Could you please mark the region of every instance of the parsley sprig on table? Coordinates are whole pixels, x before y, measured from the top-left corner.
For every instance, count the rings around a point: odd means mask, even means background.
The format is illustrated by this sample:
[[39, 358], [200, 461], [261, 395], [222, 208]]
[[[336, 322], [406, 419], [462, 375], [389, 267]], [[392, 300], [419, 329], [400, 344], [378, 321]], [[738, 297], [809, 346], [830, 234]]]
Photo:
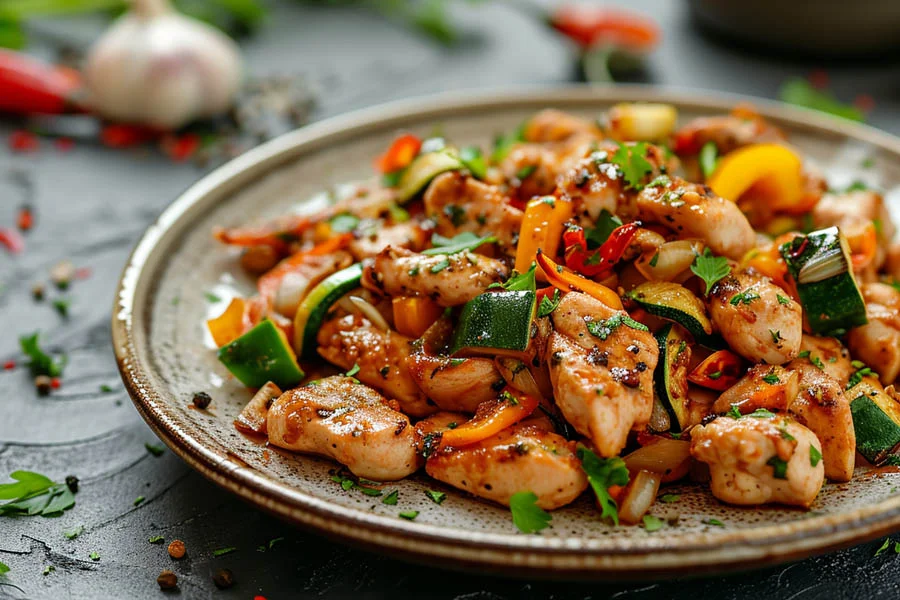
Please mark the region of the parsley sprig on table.
[[36, 332], [31, 335], [21, 336], [19, 340], [22, 352], [28, 357], [29, 361], [28, 365], [33, 376], [44, 375], [51, 377], [60, 377], [67, 362], [67, 358], [64, 354], [57, 358], [52, 357], [42, 349], [39, 343], [39, 333]]
[[16, 482], [0, 484], [0, 500], [9, 500], [0, 505], [0, 516], [56, 516], [75, 505], [74, 494], [65, 483], [57, 483], [45, 476], [34, 472], [20, 470], [13, 472], [9, 477]]

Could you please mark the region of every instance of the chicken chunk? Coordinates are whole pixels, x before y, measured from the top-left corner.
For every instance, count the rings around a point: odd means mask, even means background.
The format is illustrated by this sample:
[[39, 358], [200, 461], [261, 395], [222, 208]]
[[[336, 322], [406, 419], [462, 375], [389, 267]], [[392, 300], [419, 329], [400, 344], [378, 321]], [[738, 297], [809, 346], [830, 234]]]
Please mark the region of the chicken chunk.
[[786, 293], [767, 278], [744, 271], [731, 274], [714, 285], [709, 296], [708, 304], [711, 320], [732, 349], [752, 362], [764, 362], [774, 365], [780, 365], [796, 357], [800, 351], [802, 335], [802, 310], [800, 305], [792, 300]]
[[429, 237], [419, 224], [411, 222], [397, 224], [387, 227], [381, 227], [377, 221], [370, 227], [361, 227], [357, 229], [358, 237], [350, 242], [349, 249], [357, 262], [367, 258], [373, 257], [387, 247], [403, 248], [415, 251], [419, 251], [425, 248]]
[[408, 375], [408, 362], [411, 351], [411, 339], [393, 331], [382, 331], [361, 315], [352, 314], [325, 322], [317, 334], [318, 352], [327, 361], [344, 369], [350, 369], [357, 364], [360, 370], [354, 375], [362, 382], [379, 390], [398, 401], [404, 413], [414, 416], [422, 416], [430, 414], [436, 410]]
[[867, 222], [875, 222], [879, 224], [877, 230], [881, 243], [887, 243], [894, 239], [896, 229], [882, 195], [873, 190], [858, 190], [849, 192], [825, 194], [812, 210], [813, 222], [816, 228], [823, 228], [836, 226], [842, 229], [850, 227], [861, 220]]
[[716, 401], [713, 407], [713, 412], [721, 414], [728, 413], [734, 406], [740, 414], [749, 414], [758, 409], [785, 412], [790, 404], [794, 401], [799, 391], [799, 377], [796, 372], [787, 370], [779, 366], [773, 366], [761, 364], [754, 367], [741, 379], [731, 387], [723, 392]]
[[335, 376], [319, 380], [312, 384], [286, 392], [272, 404], [267, 417], [269, 442], [285, 449], [329, 457], [344, 465], [355, 475], [378, 481], [399, 480], [416, 471], [418, 467], [414, 429], [408, 418], [376, 391], [347, 377]]
[[482, 236], [492, 235], [496, 237], [500, 246], [512, 255], [515, 251], [514, 246], [518, 237], [524, 212], [510, 205], [505, 197], [496, 186], [489, 185], [457, 172], [441, 174], [431, 182], [424, 195], [425, 215], [436, 223], [436, 232], [446, 237], [452, 237], [463, 232], [472, 232]]
[[741, 147], [756, 143], [783, 141], [784, 135], [780, 130], [759, 118], [746, 118], [750, 115], [737, 116], [727, 115], [694, 118], [676, 132], [676, 152], [680, 153], [696, 154], [707, 142], [714, 142], [721, 156]]
[[464, 304], [485, 291], [493, 283], [503, 282], [509, 273], [509, 269], [499, 260], [466, 252], [462, 252], [450, 255], [442, 254], [429, 255], [416, 253], [400, 248], [388, 247], [379, 253], [372, 263], [366, 266], [362, 284], [369, 289], [392, 296], [426, 296], [446, 307]]
[[798, 359], [791, 362], [787, 367], [799, 375], [800, 393], [787, 408], [797, 421], [811, 430], [821, 442], [825, 474], [830, 480], [843, 482], [851, 480], [855, 463], [856, 445], [856, 436], [849, 401], [844, 392], [844, 386], [823, 370], [804, 360]]
[[523, 130], [523, 138], [529, 142], [542, 143], [548, 143], [569, 141], [574, 137], [585, 137], [597, 140], [602, 139], [602, 134], [595, 120], [586, 119], [554, 109], [544, 109], [534, 115], [527, 121]]
[[766, 418], [744, 417], [738, 419], [720, 416], [706, 425], [697, 426], [692, 431], [691, 455], [697, 460], [709, 465], [711, 478], [711, 491], [716, 498], [725, 502], [738, 505], [754, 505], [776, 503], [809, 507], [816, 497], [824, 481], [824, 466], [821, 458], [821, 445], [815, 434], [805, 427], [784, 416]]
[[433, 453], [426, 462], [426, 471], [431, 477], [477, 496], [508, 506], [512, 496], [519, 491], [532, 491], [537, 497], [537, 505], [548, 511], [573, 502], [587, 488], [587, 481], [579, 460], [574, 454], [575, 444], [555, 433], [547, 431], [539, 425], [520, 423], [480, 442], [457, 448], [443, 448]]
[[643, 326], [627, 318], [627, 313], [613, 309], [585, 294], [571, 291], [565, 295], [551, 317], [555, 330], [550, 336], [547, 353], [551, 381], [557, 405], [567, 420], [576, 430], [590, 438], [598, 452], [605, 457], [617, 456], [624, 447], [630, 430], [641, 428], [649, 422], [653, 406], [652, 375], [658, 360], [659, 349], [651, 333]]
[[814, 365], [842, 385], [846, 385], [851, 375], [855, 370], [851, 363], [850, 351], [836, 338], [830, 337], [821, 337], [807, 334], [803, 334], [801, 344], [801, 353], [794, 362], [805, 361], [809, 364]]
[[738, 260], [756, 244], [756, 235], [749, 221], [734, 202], [718, 197], [706, 186], [689, 182], [673, 176], [667, 184], [647, 186], [637, 196], [637, 209], [640, 220], [660, 223], [675, 231], [682, 237], [702, 239], [714, 253]]
[[852, 355], [863, 361], [879, 374], [881, 383], [888, 386], [895, 381], [900, 373], [900, 292], [889, 285], [880, 283], [869, 283], [860, 286], [866, 305], [866, 312], [869, 323], [850, 330], [848, 337], [848, 345]]

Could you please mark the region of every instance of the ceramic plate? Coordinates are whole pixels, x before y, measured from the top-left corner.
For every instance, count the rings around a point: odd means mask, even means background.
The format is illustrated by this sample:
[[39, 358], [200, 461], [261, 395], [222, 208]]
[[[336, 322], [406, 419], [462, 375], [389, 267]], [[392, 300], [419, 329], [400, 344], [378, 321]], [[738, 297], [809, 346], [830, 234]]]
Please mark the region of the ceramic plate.
[[[208, 175], [178, 198], [145, 233], [123, 272], [113, 315], [113, 340], [122, 377], [140, 413], [171, 449], [208, 478], [251, 503], [289, 521], [339, 539], [400, 556], [438, 564], [534, 575], [632, 578], [745, 568], [794, 559], [861, 542], [900, 529], [900, 473], [858, 471], [852, 484], [826, 484], [811, 511], [727, 507], [712, 498], [706, 487], [680, 486], [670, 491], [680, 494], [679, 502], [655, 505], [651, 512], [673, 524], [651, 534], [638, 527], [613, 527], [602, 523], [587, 493], [572, 506], [553, 512], [552, 527], [537, 535], [518, 534], [506, 509], [478, 500], [420, 476], [386, 487], [400, 492], [397, 506], [384, 505], [379, 498], [344, 489], [330, 479], [335, 463], [267, 448], [238, 434], [231, 422], [251, 396], [217, 361], [203, 320], [221, 311], [231, 295], [251, 292], [254, 284], [237, 268], [237, 251], [214, 242], [210, 234], [213, 225], [235, 225], [309, 207], [324, 190], [371, 175], [371, 162], [400, 130], [427, 136], [437, 128], [456, 143], [489, 145], [495, 132], [510, 131], [539, 108], [554, 107], [592, 118], [618, 101], [670, 102], [679, 108], [681, 119], [724, 112], [745, 98], [620, 86], [450, 95], [397, 103], [344, 116], [303, 128], [256, 148]], [[760, 100], [752, 100], [764, 115], [783, 129], [810, 160], [824, 168], [833, 186], [847, 185], [857, 177], [888, 191], [892, 204], [900, 204], [900, 140], [870, 128]], [[209, 391], [214, 401], [208, 411], [194, 410], [190, 401], [195, 391]], [[444, 490], [449, 496], [439, 507], [425, 496], [425, 489]], [[414, 522], [398, 518], [398, 511], [419, 510]], [[206, 292], [212, 292], [222, 300], [211, 304]], [[874, 159], [874, 167], [863, 169], [864, 159]]]

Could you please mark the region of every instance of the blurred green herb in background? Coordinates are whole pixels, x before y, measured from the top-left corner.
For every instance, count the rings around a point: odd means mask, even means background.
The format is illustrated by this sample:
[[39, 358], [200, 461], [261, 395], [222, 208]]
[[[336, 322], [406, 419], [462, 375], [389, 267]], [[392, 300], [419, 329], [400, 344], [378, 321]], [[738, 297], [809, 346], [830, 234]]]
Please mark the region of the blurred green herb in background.
[[783, 102], [823, 112], [850, 120], [861, 122], [865, 121], [865, 115], [860, 109], [852, 105], [842, 103], [838, 100], [828, 91], [818, 89], [805, 79], [799, 78], [794, 78], [786, 81], [780, 88], [779, 97]]
[[[27, 22], [32, 19], [65, 17], [89, 14], [106, 13], [111, 19], [127, 9], [127, 0], [1, 0], [0, 5], [0, 47], [20, 49], [28, 45]], [[308, 4], [343, 6], [357, 6], [377, 13], [423, 34], [443, 44], [452, 44], [458, 40], [459, 34], [448, 12], [448, 0], [295, 0]], [[171, 0], [174, 7], [185, 14], [208, 23], [233, 36], [251, 35], [263, 22], [267, 15], [266, 3], [262, 0]], [[473, 4], [484, 0], [466, 0]]]

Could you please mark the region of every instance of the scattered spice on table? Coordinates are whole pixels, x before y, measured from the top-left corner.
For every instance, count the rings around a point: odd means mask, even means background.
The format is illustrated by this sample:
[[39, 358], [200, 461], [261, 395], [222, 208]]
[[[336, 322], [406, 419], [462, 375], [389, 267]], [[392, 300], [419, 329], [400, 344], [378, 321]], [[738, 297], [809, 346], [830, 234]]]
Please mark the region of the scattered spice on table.
[[175, 573], [167, 569], [168, 570], [163, 570], [157, 578], [157, 582], [161, 590], [167, 590], [174, 589], [177, 585], [177, 577]]
[[75, 267], [69, 260], [63, 260], [52, 267], [50, 271], [50, 276], [51, 280], [58, 289], [63, 290], [67, 290], [75, 275]]
[[162, 536], [152, 536], [148, 538], [148, 542], [152, 544], [156, 544], [160, 543], [164, 541], [164, 537]]
[[79, 525], [63, 532], [63, 534], [66, 539], [73, 540], [77, 538], [84, 530], [84, 525]]
[[24, 205], [19, 208], [17, 216], [17, 226], [20, 231], [28, 231], [32, 229], [34, 225], [34, 216], [32, 207], [28, 205]]
[[37, 302], [43, 301], [45, 294], [45, 288], [43, 283], [36, 283], [32, 285], [31, 292], [33, 299]]
[[147, 443], [145, 443], [145, 449], [152, 455], [158, 457], [164, 453], [165, 449], [162, 445], [158, 445]]
[[37, 375], [34, 380], [35, 389], [39, 395], [44, 396], [49, 395], [52, 389], [52, 380], [49, 376], [45, 375]]
[[3, 365], [3, 369], [6, 370], [12, 370], [16, 368], [16, 362], [13, 360], [7, 360]]
[[185, 556], [186, 552], [186, 548], [184, 542], [176, 539], [171, 542], [168, 546], [167, 551], [170, 557], [177, 560], [181, 559]]
[[79, 488], [80, 481], [75, 475], [70, 475], [65, 478], [65, 483], [68, 489], [73, 493], [77, 493]]
[[146, 498], [143, 496], [138, 496], [134, 501], [132, 505], [137, 506], [145, 502]]
[[208, 393], [200, 391], [194, 394], [192, 399], [193, 405], [199, 409], [204, 410], [210, 406], [212, 399]]
[[20, 233], [13, 229], [0, 227], [0, 245], [6, 248], [10, 253], [17, 254], [21, 253], [24, 249], [25, 245], [24, 239]]
[[24, 130], [15, 130], [10, 135], [8, 139], [8, 145], [10, 150], [16, 153], [25, 153], [36, 152], [39, 148], [40, 144], [38, 136], [31, 132]]

